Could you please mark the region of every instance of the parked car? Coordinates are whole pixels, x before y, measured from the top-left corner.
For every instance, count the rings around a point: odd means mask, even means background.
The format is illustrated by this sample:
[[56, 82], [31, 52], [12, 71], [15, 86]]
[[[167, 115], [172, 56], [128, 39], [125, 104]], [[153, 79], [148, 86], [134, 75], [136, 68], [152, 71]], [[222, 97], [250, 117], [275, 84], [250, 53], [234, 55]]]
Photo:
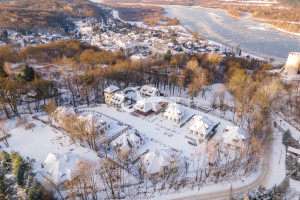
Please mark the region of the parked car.
[[188, 143], [194, 146], [197, 146], [197, 143], [196, 142], [188, 141]]

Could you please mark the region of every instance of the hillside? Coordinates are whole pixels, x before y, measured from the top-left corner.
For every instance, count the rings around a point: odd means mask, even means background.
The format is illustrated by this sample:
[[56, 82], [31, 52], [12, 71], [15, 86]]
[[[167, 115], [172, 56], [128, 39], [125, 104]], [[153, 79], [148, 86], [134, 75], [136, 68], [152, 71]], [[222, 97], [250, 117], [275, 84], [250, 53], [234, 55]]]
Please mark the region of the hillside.
[[72, 1], [50, 0], [43, 1], [37, 0], [26, 0], [22, 1], [10, 1], [0, 2], [0, 29], [22, 29], [29, 30], [39, 29], [56, 30], [61, 31], [61, 29], [67, 32], [73, 26], [69, 19], [70, 18], [79, 18], [94, 17], [100, 20], [106, 21], [106, 12], [105, 10], [90, 2], [80, 1]]

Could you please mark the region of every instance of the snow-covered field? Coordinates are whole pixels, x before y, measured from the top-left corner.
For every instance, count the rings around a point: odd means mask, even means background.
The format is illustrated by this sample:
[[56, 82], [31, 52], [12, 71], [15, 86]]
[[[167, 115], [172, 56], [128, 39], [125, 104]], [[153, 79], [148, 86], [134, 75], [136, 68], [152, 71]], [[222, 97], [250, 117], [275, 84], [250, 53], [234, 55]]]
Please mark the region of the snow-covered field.
[[[12, 135], [8, 140], [9, 148], [3, 150], [10, 151], [15, 151], [19, 152], [22, 156], [32, 158], [36, 160], [35, 166], [34, 166], [37, 171], [41, 169], [41, 164], [43, 163], [50, 152], [58, 154], [63, 154], [68, 152], [72, 152], [78, 155], [82, 159], [97, 161], [99, 158], [95, 152], [87, 148], [82, 147], [78, 144], [71, 143], [69, 137], [46, 125], [36, 120], [31, 121], [37, 126], [32, 129], [26, 131], [23, 126], [18, 127], [11, 130], [10, 133]], [[41, 176], [38, 176], [40, 182], [42, 181]]]

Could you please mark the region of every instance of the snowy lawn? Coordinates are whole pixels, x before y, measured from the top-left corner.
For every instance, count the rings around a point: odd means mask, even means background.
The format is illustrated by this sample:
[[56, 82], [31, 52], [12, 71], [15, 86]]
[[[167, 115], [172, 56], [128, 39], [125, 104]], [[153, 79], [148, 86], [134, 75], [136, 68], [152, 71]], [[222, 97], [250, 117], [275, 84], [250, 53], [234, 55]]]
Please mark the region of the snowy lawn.
[[48, 126], [36, 120], [31, 121], [37, 125], [31, 130], [25, 130], [23, 126], [15, 128], [10, 131], [11, 136], [8, 140], [9, 144], [9, 148], [1, 149], [9, 152], [11, 151], [15, 151], [19, 152], [22, 156], [27, 156], [36, 160], [35, 167], [36, 170], [40, 170], [42, 164], [45, 160], [47, 156], [50, 152], [59, 154], [63, 154], [71, 151], [76, 154], [82, 159], [92, 160], [95, 161], [99, 159], [96, 153], [88, 149], [76, 144], [70, 142], [68, 137]]

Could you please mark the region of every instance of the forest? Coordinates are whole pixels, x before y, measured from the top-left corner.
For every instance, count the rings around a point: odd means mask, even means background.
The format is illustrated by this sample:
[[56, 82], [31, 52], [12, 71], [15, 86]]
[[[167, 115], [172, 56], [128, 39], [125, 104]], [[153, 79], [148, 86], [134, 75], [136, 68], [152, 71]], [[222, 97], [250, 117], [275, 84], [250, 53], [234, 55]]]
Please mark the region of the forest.
[[164, 9], [161, 7], [156, 6], [140, 5], [124, 5], [108, 4], [108, 6], [115, 10], [119, 12], [120, 18], [126, 21], [131, 21], [136, 22], [141, 21], [152, 26], [158, 25], [161, 22], [166, 23], [166, 25], [177, 25], [179, 24], [179, 20], [175, 18], [172, 18], [164, 17]]
[[67, 18], [79, 18], [94, 17], [97, 19], [102, 20], [103, 19], [106, 23], [107, 11], [99, 7], [95, 4], [90, 2], [80, 1], [72, 1], [50, 0], [41, 1], [37, 0], [25, 0], [23, 1], [4, 1], [0, 2], [0, 29], [11, 29], [18, 30], [16, 29], [34, 30], [43, 29], [41, 30], [59, 31], [63, 30], [66, 32], [74, 26], [72, 22]]

